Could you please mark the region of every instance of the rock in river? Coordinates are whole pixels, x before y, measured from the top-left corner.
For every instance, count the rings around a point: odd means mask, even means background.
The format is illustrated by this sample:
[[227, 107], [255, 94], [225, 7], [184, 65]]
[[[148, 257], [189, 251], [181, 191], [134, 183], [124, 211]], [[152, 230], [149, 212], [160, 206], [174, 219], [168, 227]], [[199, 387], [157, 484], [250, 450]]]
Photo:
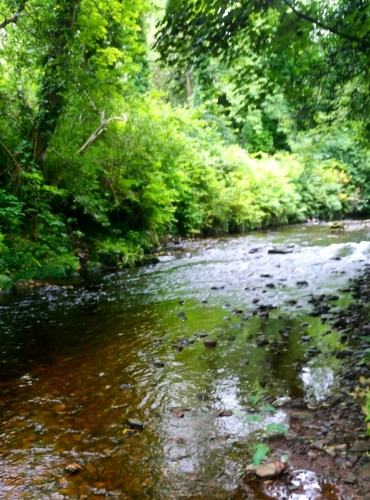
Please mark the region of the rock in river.
[[261, 336], [260, 338], [256, 340], [256, 344], [255, 342], [256, 347], [261, 347], [265, 346], [269, 344], [269, 340], [264, 337], [265, 336]]
[[296, 285], [301, 288], [306, 287], [308, 287], [308, 282], [306, 281], [297, 281]]
[[127, 390], [132, 390], [133, 388], [133, 386], [129, 384], [122, 384], [119, 388], [119, 389], [124, 391]]
[[145, 424], [139, 420], [137, 419], [130, 419], [132, 418], [126, 420], [127, 425], [130, 429], [143, 430], [145, 426]]
[[209, 348], [211, 348], [216, 347], [217, 343], [217, 340], [209, 338], [204, 340], [204, 345]]
[[275, 248], [271, 248], [268, 250], [268, 254], [288, 254], [293, 253], [293, 249], [292, 248], [284, 247], [273, 247]]
[[163, 368], [165, 365], [165, 363], [157, 361], [154, 361], [149, 364], [155, 368]]
[[249, 360], [247, 359], [243, 359], [245, 360], [242, 360], [238, 363], [240, 367], [241, 366], [245, 366], [249, 364]]
[[82, 467], [78, 464], [76, 463], [72, 463], [74, 464], [68, 464], [64, 469], [64, 471], [68, 473], [69, 475], [73, 475], [81, 471], [82, 471]]
[[180, 409], [172, 409], [171, 411], [171, 415], [175, 418], [183, 418], [184, 416], [184, 412]]
[[217, 412], [217, 416], [220, 417], [228, 417], [233, 415], [233, 412], [231, 410], [227, 410], [223, 409]]

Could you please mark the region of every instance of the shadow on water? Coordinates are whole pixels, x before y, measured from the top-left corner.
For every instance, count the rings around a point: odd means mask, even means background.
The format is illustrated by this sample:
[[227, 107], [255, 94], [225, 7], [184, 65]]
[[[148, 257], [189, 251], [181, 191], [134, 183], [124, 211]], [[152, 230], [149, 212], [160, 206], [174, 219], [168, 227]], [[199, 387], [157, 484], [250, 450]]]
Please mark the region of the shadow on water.
[[[167, 251], [159, 265], [89, 276], [66, 282], [57, 282], [13, 297], [3, 296], [0, 303], [1, 349], [0, 413], [2, 426], [0, 452], [0, 499], [82, 498], [178, 499], [249, 499], [340, 500], [340, 493], [309, 471], [298, 472], [294, 480], [303, 493], [289, 492], [279, 480], [265, 485], [244, 480], [240, 475], [253, 454], [253, 444], [259, 442], [271, 423], [289, 425], [286, 414], [275, 400], [302, 397], [313, 403], [322, 400], [335, 389], [342, 368], [334, 354], [341, 348], [340, 335], [323, 324], [320, 318], [309, 316], [311, 294], [335, 292], [346, 285], [366, 263], [370, 250], [366, 227], [333, 236], [324, 226], [298, 226], [222, 240], [193, 241], [182, 253]], [[124, 433], [129, 417], [145, 423], [145, 429], [126, 439]], [[70, 477], [63, 470], [66, 464], [75, 462], [84, 467], [82, 472]], [[268, 248], [292, 245], [292, 253], [269, 255]], [[331, 305], [333, 309], [349, 299], [343, 292]], [[205, 348], [204, 341], [207, 337], [218, 341], [214, 349]], [[221, 409], [232, 410], [231, 417], [216, 417]], [[184, 418], [174, 418], [173, 409], [182, 409]], [[310, 357], [309, 352], [316, 346], [320, 355]], [[277, 411], [263, 410], [274, 403]]]

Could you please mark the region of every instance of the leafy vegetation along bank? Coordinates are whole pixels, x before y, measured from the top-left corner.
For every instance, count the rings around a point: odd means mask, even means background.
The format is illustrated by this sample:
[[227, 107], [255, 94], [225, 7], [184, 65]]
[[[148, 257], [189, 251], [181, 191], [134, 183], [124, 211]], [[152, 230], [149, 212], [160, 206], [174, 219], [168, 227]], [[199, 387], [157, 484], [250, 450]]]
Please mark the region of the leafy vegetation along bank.
[[95, 269], [105, 265], [123, 266], [145, 261], [147, 253], [166, 236], [241, 231], [304, 220], [313, 217], [329, 219], [368, 211], [369, 198], [368, 105], [368, 69], [369, 47], [366, 8], [361, 2], [340, 0], [327, 9], [316, 3], [278, 1], [273, 8], [258, 2], [224, 2], [218, 11], [213, 1], [197, 0], [153, 4], [139, 0], [63, 0], [57, 3], [50, 0], [0, 0], [0, 46], [0, 288], [9, 289], [14, 281], [68, 276], [82, 268]]

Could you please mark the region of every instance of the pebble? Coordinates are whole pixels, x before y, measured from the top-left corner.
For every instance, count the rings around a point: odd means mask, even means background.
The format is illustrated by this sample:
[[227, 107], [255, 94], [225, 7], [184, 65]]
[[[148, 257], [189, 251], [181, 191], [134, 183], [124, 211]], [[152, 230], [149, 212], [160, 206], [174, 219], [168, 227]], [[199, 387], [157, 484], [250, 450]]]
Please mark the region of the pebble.
[[212, 347], [216, 347], [217, 343], [217, 340], [213, 339], [209, 339], [211, 338], [204, 340], [204, 343], [205, 347], [209, 347], [208, 348]]
[[352, 473], [348, 473], [344, 476], [343, 481], [346, 483], [350, 484], [354, 484], [357, 480], [356, 476]]
[[326, 443], [325, 441], [317, 441], [310, 444], [310, 448], [315, 450], [319, 450], [319, 451], [323, 450], [324, 447]]
[[370, 441], [356, 441], [352, 447], [350, 449], [351, 452], [366, 452], [370, 451]]
[[324, 450], [325, 454], [326, 453], [333, 458], [337, 457], [336, 456], [336, 453], [333, 447], [326, 447]]
[[302, 411], [298, 412], [294, 412], [291, 414], [291, 418], [296, 420], [305, 421], [312, 420], [313, 417], [311, 413]]

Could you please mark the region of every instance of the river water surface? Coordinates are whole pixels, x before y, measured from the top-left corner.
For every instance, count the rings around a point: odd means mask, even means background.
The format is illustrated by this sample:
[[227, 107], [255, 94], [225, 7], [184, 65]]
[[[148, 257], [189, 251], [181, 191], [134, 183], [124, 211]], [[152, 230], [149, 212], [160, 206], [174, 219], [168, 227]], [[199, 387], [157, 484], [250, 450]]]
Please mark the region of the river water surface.
[[[304, 398], [313, 405], [336, 390], [344, 363], [334, 356], [342, 347], [339, 334], [308, 313], [312, 310], [310, 294], [335, 294], [340, 298], [331, 302], [334, 309], [348, 303], [350, 294], [341, 291], [366, 265], [370, 256], [369, 227], [353, 223], [348, 231], [332, 235], [326, 225], [294, 226], [232, 238], [183, 242], [162, 251], [159, 264], [116, 272], [92, 274], [0, 297], [1, 358], [0, 369], [0, 409], [1, 429], [0, 458], [0, 497], [8, 500], [85, 499], [115, 498], [164, 500], [185, 499], [275, 499], [312, 500], [322, 498], [341, 499], [333, 493], [323, 496], [328, 489], [317, 477], [303, 472], [307, 486], [304, 494], [290, 493], [282, 488], [272, 491], [247, 483], [241, 475], [254, 453], [253, 446], [262, 440], [270, 423], [290, 426], [286, 414], [278, 404], [288, 398]], [[146, 427], [128, 439], [124, 433], [129, 418], [139, 419]], [[69, 463], [78, 463], [84, 469], [72, 477], [62, 470]], [[268, 250], [277, 246], [290, 247], [290, 254], [268, 254]], [[217, 340], [217, 346], [211, 350], [204, 346], [205, 335]], [[307, 351], [316, 345], [321, 353], [314, 357], [307, 356]], [[232, 410], [233, 416], [217, 417], [219, 410]], [[184, 418], [173, 417], [173, 409], [183, 409]], [[270, 342], [261, 348], [256, 346], [262, 338]]]

